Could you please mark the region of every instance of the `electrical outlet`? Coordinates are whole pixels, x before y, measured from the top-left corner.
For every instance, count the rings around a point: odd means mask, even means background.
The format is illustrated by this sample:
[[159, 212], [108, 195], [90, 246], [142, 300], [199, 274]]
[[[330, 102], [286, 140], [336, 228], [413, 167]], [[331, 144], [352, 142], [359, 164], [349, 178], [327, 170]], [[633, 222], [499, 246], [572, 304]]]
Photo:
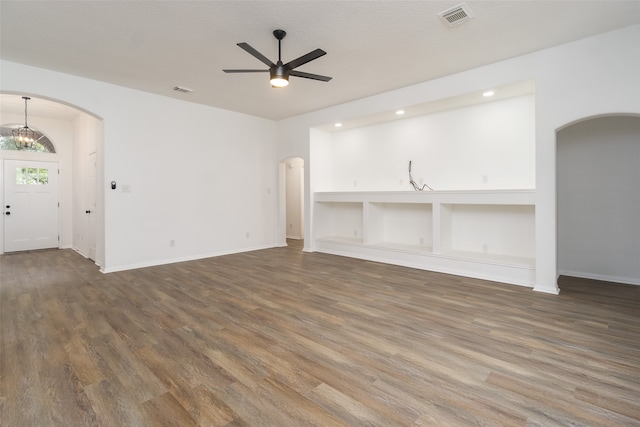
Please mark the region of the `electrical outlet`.
[[487, 243], [484, 243], [483, 246], [483, 252], [486, 253], [488, 252], [489, 248]]
[[173, 239], [169, 241], [169, 246], [171, 247], [175, 247], [175, 239], [174, 241]]
[[422, 237], [420, 237], [419, 240], [420, 245], [424, 245], [424, 238]]
[[246, 238], [250, 238], [250, 232], [246, 232]]

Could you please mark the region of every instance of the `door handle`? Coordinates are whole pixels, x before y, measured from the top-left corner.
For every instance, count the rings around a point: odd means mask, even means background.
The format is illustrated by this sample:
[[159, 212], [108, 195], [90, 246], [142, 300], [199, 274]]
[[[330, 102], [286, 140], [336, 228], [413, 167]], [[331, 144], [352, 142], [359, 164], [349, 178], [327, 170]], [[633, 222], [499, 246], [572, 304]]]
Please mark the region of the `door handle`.
[[90, 214], [92, 212], [90, 210], [86, 210], [85, 212], [86, 214]]
[[5, 215], [9, 215], [12, 213], [10, 212], [5, 212]]

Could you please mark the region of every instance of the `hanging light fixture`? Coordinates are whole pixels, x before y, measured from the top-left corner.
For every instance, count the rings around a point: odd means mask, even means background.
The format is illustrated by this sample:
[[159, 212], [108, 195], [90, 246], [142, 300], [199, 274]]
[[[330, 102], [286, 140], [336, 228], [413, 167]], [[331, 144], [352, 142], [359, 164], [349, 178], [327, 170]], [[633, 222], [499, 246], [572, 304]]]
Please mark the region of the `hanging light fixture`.
[[16, 148], [19, 149], [32, 149], [34, 142], [38, 139], [37, 132], [29, 128], [27, 122], [27, 101], [32, 98], [25, 96], [21, 98], [25, 100], [25, 126], [12, 130], [12, 134]]

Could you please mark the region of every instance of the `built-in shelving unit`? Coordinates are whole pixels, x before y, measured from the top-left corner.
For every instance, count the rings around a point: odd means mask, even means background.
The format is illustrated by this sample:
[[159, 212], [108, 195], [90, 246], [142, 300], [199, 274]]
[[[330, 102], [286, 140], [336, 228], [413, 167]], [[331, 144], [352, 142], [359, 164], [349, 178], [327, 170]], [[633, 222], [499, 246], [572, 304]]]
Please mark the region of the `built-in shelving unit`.
[[483, 190], [477, 191], [372, 192], [315, 192], [313, 223], [313, 250], [328, 253], [365, 259], [454, 274], [528, 286], [535, 286], [535, 190]]

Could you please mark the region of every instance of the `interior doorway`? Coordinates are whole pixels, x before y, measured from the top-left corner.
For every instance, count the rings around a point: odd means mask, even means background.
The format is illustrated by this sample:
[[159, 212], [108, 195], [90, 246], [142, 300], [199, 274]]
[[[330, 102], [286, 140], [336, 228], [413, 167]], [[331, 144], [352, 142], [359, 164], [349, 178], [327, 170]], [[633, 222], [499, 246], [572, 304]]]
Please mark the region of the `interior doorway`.
[[[6, 188], [17, 176], [4, 176], [16, 172], [17, 168], [24, 168], [27, 180], [37, 179], [40, 183], [37, 187], [39, 204], [46, 198], [41, 191], [57, 182], [57, 194], [55, 204], [55, 231], [47, 232], [50, 236], [45, 239], [43, 232], [37, 231], [39, 248], [70, 248], [92, 259], [99, 266], [104, 266], [104, 206], [103, 123], [101, 118], [86, 110], [61, 101], [30, 94], [29, 109], [29, 125], [33, 124], [43, 136], [32, 149], [22, 149], [13, 142], [12, 129], [25, 121], [24, 102], [20, 94], [0, 93], [0, 115], [4, 121], [0, 128], [0, 195], [3, 217], [19, 217], [17, 213], [5, 214], [6, 206], [17, 209], [20, 201], [10, 200], [9, 194], [16, 191]], [[29, 246], [18, 247], [10, 241], [25, 241], [34, 239], [25, 237], [25, 229], [6, 223], [7, 218], [3, 218], [0, 228], [0, 253], [36, 248]], [[56, 174], [42, 172], [51, 168], [32, 165], [18, 166], [5, 165], [5, 161], [52, 162], [56, 164]], [[36, 207], [38, 219], [44, 218], [42, 208]], [[36, 233], [36, 224], [30, 221], [29, 232]], [[42, 184], [47, 179], [48, 185]]]
[[281, 202], [280, 215], [280, 223], [282, 226], [280, 241], [285, 245], [289, 242], [294, 241], [297, 243], [302, 244], [304, 240], [304, 227], [305, 223], [304, 200], [304, 159], [297, 157], [292, 157], [286, 159], [281, 162], [280, 167], [281, 195], [283, 195]]
[[593, 118], [572, 124], [557, 132], [557, 219], [558, 271], [562, 275], [614, 282], [640, 285], [640, 228], [637, 223], [640, 216], [640, 192], [638, 188], [640, 181], [640, 116], [607, 116]]

